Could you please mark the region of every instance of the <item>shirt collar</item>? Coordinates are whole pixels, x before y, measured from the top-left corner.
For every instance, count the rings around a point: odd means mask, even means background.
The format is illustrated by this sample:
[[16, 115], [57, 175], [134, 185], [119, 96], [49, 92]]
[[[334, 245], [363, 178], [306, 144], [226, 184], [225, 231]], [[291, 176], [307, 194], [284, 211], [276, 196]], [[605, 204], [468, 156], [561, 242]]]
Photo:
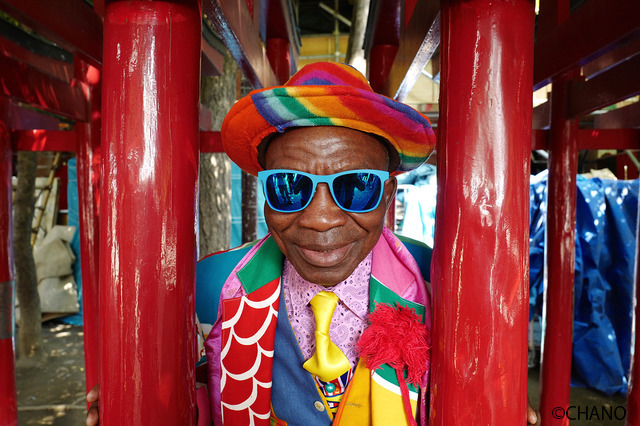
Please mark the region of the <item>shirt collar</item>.
[[321, 291], [326, 290], [334, 292], [339, 298], [341, 303], [363, 320], [367, 317], [369, 305], [369, 283], [371, 275], [371, 265], [372, 253], [370, 252], [359, 264], [348, 278], [331, 287], [325, 287], [321, 285], [310, 282], [301, 277], [297, 271], [289, 261], [285, 258], [283, 270], [283, 278], [294, 285], [308, 286], [309, 290], [307, 293], [309, 299], [304, 302], [308, 304], [313, 297]]

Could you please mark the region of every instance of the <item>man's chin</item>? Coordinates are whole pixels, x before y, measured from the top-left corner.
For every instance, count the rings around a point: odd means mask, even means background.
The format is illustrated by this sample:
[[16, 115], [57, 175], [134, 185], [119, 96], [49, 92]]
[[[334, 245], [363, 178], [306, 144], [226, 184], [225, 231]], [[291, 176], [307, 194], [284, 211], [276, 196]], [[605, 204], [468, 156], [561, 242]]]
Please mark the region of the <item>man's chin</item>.
[[296, 262], [291, 262], [302, 278], [310, 282], [321, 285], [325, 287], [331, 287], [347, 279], [353, 272], [355, 268], [346, 268], [344, 267], [339, 269], [329, 268], [320, 268], [308, 264], [302, 265], [297, 265]]

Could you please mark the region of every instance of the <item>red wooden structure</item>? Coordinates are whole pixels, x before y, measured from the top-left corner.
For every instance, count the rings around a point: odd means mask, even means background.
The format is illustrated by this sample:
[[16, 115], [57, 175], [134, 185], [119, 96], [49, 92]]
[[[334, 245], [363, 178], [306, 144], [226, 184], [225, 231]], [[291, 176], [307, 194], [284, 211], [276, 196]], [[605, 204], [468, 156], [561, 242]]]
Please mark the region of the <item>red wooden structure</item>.
[[[219, 72], [223, 55], [212, 46], [201, 26], [215, 29], [253, 87], [266, 87], [286, 80], [297, 60], [295, 27], [288, 1], [269, 0], [261, 7], [249, 0], [114, 1], [94, 0], [92, 7], [82, 0], [0, 0], [0, 10], [55, 43], [68, 57], [44, 54], [0, 32], [0, 236], [0, 424], [17, 424], [13, 344], [13, 288], [11, 236], [11, 155], [14, 150], [74, 151], [78, 159], [83, 297], [87, 385], [102, 382], [101, 417], [103, 424], [142, 422], [152, 424], [194, 423], [194, 312], [195, 228], [198, 152], [220, 152], [219, 135], [202, 123], [198, 134], [198, 77]], [[551, 407], [568, 407], [571, 342], [576, 157], [579, 149], [640, 149], [638, 103], [600, 115], [590, 128], [580, 128], [580, 117], [640, 93], [640, 3], [622, 0], [541, 0], [534, 43], [534, 1], [446, 0], [383, 0], [371, 14], [368, 50], [369, 77], [375, 90], [403, 99], [439, 45], [442, 88], [437, 155], [439, 184], [436, 245], [432, 274], [434, 313], [431, 394], [431, 424], [520, 424], [525, 415], [528, 288], [528, 214], [529, 150], [550, 150], [546, 324], [542, 370], [541, 412], [544, 425], [564, 422], [552, 417]], [[628, 403], [628, 424], [640, 424], [640, 392], [636, 389], [640, 349], [635, 350]], [[531, 110], [531, 91], [552, 82], [552, 100]], [[24, 106], [46, 111], [76, 123], [72, 131], [58, 131], [55, 121]]]

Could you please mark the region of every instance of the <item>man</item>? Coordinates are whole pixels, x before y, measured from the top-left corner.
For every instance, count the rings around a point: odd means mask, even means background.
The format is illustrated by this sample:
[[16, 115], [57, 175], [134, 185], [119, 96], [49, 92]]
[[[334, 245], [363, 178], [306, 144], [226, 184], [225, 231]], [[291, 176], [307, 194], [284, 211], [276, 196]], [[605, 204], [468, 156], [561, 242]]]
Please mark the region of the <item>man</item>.
[[[394, 175], [417, 167], [426, 160], [436, 143], [429, 121], [414, 109], [373, 92], [363, 76], [350, 66], [332, 63], [318, 63], [304, 67], [283, 86], [255, 91], [235, 104], [222, 125], [223, 144], [229, 157], [244, 170], [260, 178], [266, 196], [265, 217], [270, 235], [253, 244], [207, 257], [198, 263], [198, 304], [210, 305], [211, 319], [199, 317], [208, 335], [205, 342], [210, 403], [214, 424], [361, 424], [423, 424], [427, 423], [430, 313], [429, 296], [418, 265], [402, 242], [383, 226], [385, 213], [393, 200], [397, 185]], [[90, 413], [86, 424], [93, 424], [98, 415]], [[91, 392], [88, 400], [94, 401], [98, 394]]]
[[[377, 302], [410, 306], [426, 331], [431, 326], [427, 291], [418, 267], [401, 242], [388, 231], [383, 231], [384, 216], [393, 199], [397, 186], [395, 178], [388, 175], [417, 167], [429, 156], [436, 141], [428, 119], [409, 107], [372, 92], [364, 77], [351, 67], [333, 63], [318, 63], [303, 68], [283, 87], [256, 91], [234, 105], [222, 126], [223, 143], [230, 158], [244, 170], [260, 177], [266, 195], [265, 218], [271, 234], [246, 252], [222, 287], [220, 313], [205, 344], [209, 369], [209, 387], [215, 424], [225, 420], [244, 425], [263, 417], [295, 423], [330, 424], [335, 417], [348, 424], [348, 418], [369, 418], [401, 424], [408, 409], [413, 417], [425, 418], [427, 374], [421, 378], [421, 387], [412, 387], [406, 405], [399, 392], [390, 392], [373, 380], [359, 360], [356, 345]], [[323, 375], [309, 366], [316, 349], [314, 308], [309, 305], [317, 293], [329, 288], [338, 299], [328, 332], [347, 362], [333, 374]], [[256, 323], [244, 327], [267, 330], [259, 345], [274, 349], [273, 357], [250, 355], [243, 366], [238, 361], [245, 351], [254, 353], [258, 350], [241, 345], [232, 337], [252, 338], [229, 325], [229, 336], [224, 325], [240, 314], [238, 323], [257, 316]], [[272, 301], [267, 308], [283, 314], [271, 317], [235, 305], [240, 298]], [[349, 391], [361, 374], [368, 382], [360, 386], [377, 404], [351, 403], [355, 393]], [[388, 387], [398, 387], [397, 377], [381, 373], [375, 378]], [[204, 280], [202, 269], [232, 252], [201, 261], [198, 277]], [[260, 379], [235, 380], [254, 367]], [[259, 265], [259, 272], [247, 278], [253, 264]], [[248, 408], [241, 404], [253, 396], [255, 400]], [[264, 269], [275, 269], [273, 274], [263, 274]], [[422, 367], [428, 372], [428, 358]], [[255, 383], [271, 383], [263, 387]]]

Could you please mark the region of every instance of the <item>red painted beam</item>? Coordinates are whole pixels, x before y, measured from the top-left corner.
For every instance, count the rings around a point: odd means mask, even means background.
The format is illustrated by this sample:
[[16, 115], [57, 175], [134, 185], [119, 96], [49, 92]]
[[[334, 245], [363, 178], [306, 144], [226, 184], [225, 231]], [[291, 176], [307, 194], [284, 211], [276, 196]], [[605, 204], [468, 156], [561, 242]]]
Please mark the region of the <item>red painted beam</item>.
[[105, 0], [93, 0], [93, 8], [95, 13], [102, 18], [104, 16]]
[[73, 119], [87, 120], [88, 114], [82, 91], [78, 87], [70, 86], [67, 82], [57, 79], [34, 68], [21, 63], [5, 56], [0, 55], [0, 93], [24, 103]]
[[608, 70], [586, 81], [582, 81], [576, 80], [572, 81], [569, 91], [568, 116], [570, 119], [579, 117], [626, 99], [640, 93], [640, 53]]
[[[295, 17], [295, 12], [292, 11], [288, 0], [270, 0], [272, 1], [280, 3], [279, 9], [282, 11], [282, 21], [278, 23], [271, 23], [271, 21], [267, 21], [267, 38], [286, 38], [289, 42], [290, 63], [294, 65], [289, 71], [289, 75], [297, 69], [298, 57], [300, 54], [300, 47], [302, 43], [298, 32], [297, 25], [294, 21]], [[271, 29], [274, 29], [278, 32], [271, 35]], [[281, 29], [283, 26], [286, 30], [286, 33]]]
[[387, 85], [389, 75], [399, 47], [401, 30], [403, 25], [402, 2], [398, 0], [382, 0], [375, 3], [376, 7], [372, 14], [374, 17], [374, 26], [371, 37], [371, 41], [366, 55], [368, 68], [367, 72], [370, 83], [374, 91], [388, 95], [392, 92]]
[[584, 65], [601, 55], [632, 38], [636, 38], [640, 30], [640, 2], [631, 1], [591, 0], [584, 3], [563, 23], [558, 26], [556, 30], [548, 33], [538, 33], [540, 38], [535, 44], [534, 79], [534, 91], [550, 82], [552, 78], [577, 65]]
[[10, 134], [5, 123], [8, 101], [0, 99], [0, 240], [0, 379], [0, 425], [18, 426], [16, 387], [15, 370], [14, 335], [15, 325], [14, 321], [15, 291], [15, 284], [13, 270], [13, 255], [12, 196], [12, 154]]
[[639, 37], [622, 44], [616, 49], [605, 54], [582, 67], [581, 75], [587, 78], [592, 78], [601, 73], [608, 70], [613, 67], [640, 53], [640, 37]]
[[596, 115], [594, 122], [594, 127], [600, 129], [609, 129], [632, 128], [640, 128], [640, 102], [636, 102], [636, 103], [601, 114]]
[[37, 130], [13, 130], [12, 135], [15, 151], [52, 151], [75, 152], [77, 147], [76, 142], [77, 138], [76, 131]]
[[548, 130], [534, 129], [532, 131], [532, 143], [531, 150], [548, 150], [548, 144], [547, 140]]
[[200, 153], [219, 153], [224, 152], [222, 145], [221, 137], [219, 131], [200, 131]]
[[566, 113], [568, 88], [567, 80], [554, 82], [551, 98], [551, 108], [552, 114], [549, 138], [549, 171], [547, 225], [547, 240], [545, 254], [549, 280], [545, 290], [545, 302], [546, 328], [543, 345], [540, 378], [541, 385], [540, 396], [540, 411], [543, 425], [568, 425], [570, 420], [566, 417], [557, 418], [555, 408], [559, 407], [566, 411], [569, 404], [572, 344], [574, 267], [575, 254], [576, 186], [577, 160], [577, 136], [578, 124], [577, 120], [567, 120]]
[[100, 358], [99, 345], [100, 336], [99, 317], [99, 224], [98, 218], [99, 200], [101, 126], [101, 76], [99, 70], [76, 57], [75, 61], [75, 74], [77, 81], [82, 87], [87, 96], [87, 105], [92, 120], [88, 122], [77, 121], [75, 130], [77, 149], [77, 182], [78, 196], [80, 256], [82, 279], [82, 293], [84, 348], [86, 387], [88, 392], [99, 380], [99, 362]]
[[[579, 129], [577, 132], [577, 150], [624, 150], [628, 149], [633, 150], [640, 149], [640, 129]], [[538, 129], [533, 131], [532, 136], [532, 150], [549, 150], [548, 139], [550, 131]]]
[[45, 4], [40, 0], [0, 0], [0, 9], [12, 16], [38, 33], [43, 35], [64, 49], [81, 56], [98, 66], [102, 61], [102, 22], [100, 18], [91, 7], [81, 0], [57, 0], [53, 3]]
[[252, 87], [256, 89], [276, 85], [277, 80], [267, 58], [265, 48], [260, 40], [258, 23], [252, 19], [244, 0], [202, 0], [202, 11], [213, 27], [222, 38], [228, 49]]
[[577, 135], [577, 150], [599, 150], [614, 149], [618, 150], [633, 149], [640, 149], [640, 129], [579, 129]]
[[0, 54], [14, 59], [39, 70], [44, 73], [52, 76], [60, 80], [67, 81], [71, 81], [73, 77], [73, 64], [38, 55], [27, 49], [5, 38], [0, 36]]
[[[203, 76], [212, 76], [221, 75], [223, 72], [224, 59], [224, 55], [212, 46], [209, 43], [203, 36], [201, 40], [202, 50], [202, 58]], [[213, 70], [210, 70], [205, 73], [204, 70], [206, 66], [205, 61], [210, 63]]]
[[533, 108], [533, 112], [532, 129], [546, 129], [549, 127], [550, 113], [550, 102], [548, 101], [544, 103], [537, 106]]
[[277, 84], [282, 85], [289, 79], [291, 70], [290, 44], [288, 40], [283, 38], [268, 38], [266, 42], [266, 51], [269, 63], [277, 79]]
[[431, 362], [431, 394], [430, 426], [483, 424], [522, 425], [526, 416], [529, 259], [529, 172], [531, 139], [533, 39], [534, 9], [530, 0], [499, 2], [491, 0], [445, 0], [441, 2], [442, 32], [440, 121], [437, 148], [438, 178], [436, 243], [432, 263], [432, 302], [433, 316]]
[[38, 112], [35, 110], [23, 107], [16, 102], [8, 100], [8, 98], [2, 97], [2, 99], [6, 99], [10, 103], [9, 108], [9, 117], [7, 121], [8, 127], [14, 131], [19, 130], [27, 129], [58, 130], [60, 127], [60, 121], [55, 117]]
[[104, 58], [102, 92], [102, 181], [100, 201], [100, 333], [103, 338], [100, 343], [100, 422], [109, 425], [141, 424], [160, 425], [195, 425], [195, 363], [196, 359], [194, 286], [195, 280], [198, 153], [198, 112], [202, 21], [198, 0], [174, 1], [115, 1], [106, 3], [104, 27]]
[[544, 37], [544, 35], [554, 33], [558, 26], [570, 18], [570, 0], [556, 0], [552, 1], [549, 0], [540, 2], [539, 11], [537, 19], [537, 33]]
[[[300, 50], [301, 41], [296, 29], [296, 25], [292, 20], [294, 15], [290, 12], [289, 0], [268, 0], [268, 12], [266, 24], [267, 51], [270, 61], [273, 61], [269, 52], [269, 39], [275, 39], [286, 40], [288, 52], [286, 54], [289, 67], [286, 72], [286, 81], [296, 66]], [[285, 77], [285, 72], [281, 70], [280, 79]], [[271, 64], [277, 76], [279, 74], [272, 62]], [[283, 44], [283, 40], [276, 43]], [[278, 64], [281, 68], [283, 64]], [[284, 61], [284, 58], [278, 61]]]
[[291, 49], [290, 40], [295, 40], [294, 35], [289, 33], [290, 21], [286, 18], [281, 0], [268, 0], [267, 5], [266, 28], [266, 53], [271, 67], [279, 84], [284, 84], [289, 78], [291, 74], [291, 57], [290, 53]]

